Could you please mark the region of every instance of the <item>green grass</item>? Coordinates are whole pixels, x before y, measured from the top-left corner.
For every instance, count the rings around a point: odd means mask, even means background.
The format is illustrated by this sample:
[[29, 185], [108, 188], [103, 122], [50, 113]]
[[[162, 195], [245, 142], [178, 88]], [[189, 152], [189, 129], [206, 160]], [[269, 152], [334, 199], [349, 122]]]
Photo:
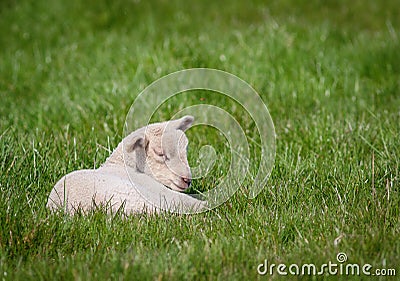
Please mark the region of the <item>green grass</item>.
[[[320, 265], [329, 261], [335, 262], [338, 252], [346, 252], [351, 263], [370, 263], [375, 268], [394, 268], [400, 276], [400, 187], [399, 183], [400, 159], [399, 137], [400, 127], [400, 7], [396, 1], [272, 1], [268, 3], [257, 2], [204, 1], [197, 3], [174, 1], [88, 1], [7, 1], [0, 2], [0, 280], [249, 280], [258, 278], [268, 280], [271, 276], [258, 276], [256, 266], [267, 259], [272, 263], [313, 263]], [[244, 195], [247, 186], [242, 187], [227, 203], [212, 211], [197, 215], [162, 214], [152, 216], [108, 217], [100, 209], [86, 216], [69, 217], [61, 214], [51, 214], [45, 207], [48, 194], [56, 181], [66, 173], [77, 169], [98, 167], [121, 140], [124, 119], [136, 95], [154, 80], [174, 71], [193, 67], [207, 67], [225, 70], [242, 78], [256, 89], [269, 108], [277, 133], [276, 163], [269, 183], [255, 200], [248, 200]], [[213, 143], [223, 159], [228, 155], [215, 132], [188, 131], [189, 140], [195, 145]], [[157, 116], [167, 119], [175, 108], [182, 108], [197, 101], [178, 96]], [[195, 181], [194, 185], [203, 189], [213, 185], [220, 170], [215, 169], [210, 177]], [[243, 120], [243, 129], [252, 129], [239, 109], [235, 114]], [[222, 105], [227, 101], [210, 96], [208, 101]], [[291, 280], [296, 277], [274, 275], [273, 279]], [[192, 149], [189, 157], [193, 164], [197, 153]], [[345, 275], [336, 279], [349, 280]]]

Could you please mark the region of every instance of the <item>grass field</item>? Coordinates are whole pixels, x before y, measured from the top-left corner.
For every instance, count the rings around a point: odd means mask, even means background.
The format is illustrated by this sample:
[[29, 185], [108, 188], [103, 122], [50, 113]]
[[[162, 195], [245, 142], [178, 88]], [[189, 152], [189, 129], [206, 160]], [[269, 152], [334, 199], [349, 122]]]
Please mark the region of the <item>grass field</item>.
[[[397, 279], [400, 274], [400, 42], [400, 6], [396, 0], [302, 1], [210, 1], [90, 1], [21, 1], [5, 0], [0, 5], [0, 280], [229, 280], [358, 279], [366, 276], [300, 276], [258, 275], [257, 266], [262, 262], [293, 264], [337, 262], [337, 253], [348, 255], [348, 263], [371, 264], [373, 269], [396, 269]], [[193, 67], [217, 68], [237, 75], [256, 89], [269, 109], [275, 125], [277, 144], [275, 166], [268, 184], [255, 200], [248, 200], [244, 195], [247, 186], [242, 187], [226, 204], [206, 213], [195, 215], [160, 214], [151, 216], [109, 217], [100, 210], [85, 216], [72, 217], [50, 213], [45, 206], [48, 194], [56, 181], [66, 173], [77, 169], [98, 167], [121, 140], [124, 121], [130, 106], [139, 92], [156, 79], [175, 71]], [[187, 134], [191, 143], [219, 145], [221, 139], [213, 132], [194, 132]], [[187, 106], [185, 97], [178, 97], [158, 116], [165, 119], [176, 109]], [[205, 188], [214, 184], [215, 176], [194, 181], [194, 186]], [[190, 162], [195, 161], [195, 152], [189, 149]], [[242, 122], [243, 129], [250, 129], [250, 123]], [[375, 277], [395, 281], [396, 277]], [[214, 103], [226, 103], [217, 98]]]

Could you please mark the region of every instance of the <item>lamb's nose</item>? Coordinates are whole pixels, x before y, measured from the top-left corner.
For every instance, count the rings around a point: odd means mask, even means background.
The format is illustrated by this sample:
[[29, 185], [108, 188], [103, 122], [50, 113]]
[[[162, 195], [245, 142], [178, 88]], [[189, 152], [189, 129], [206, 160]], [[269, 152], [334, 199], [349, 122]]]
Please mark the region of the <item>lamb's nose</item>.
[[182, 177], [182, 179], [187, 185], [189, 187], [191, 183], [191, 179], [189, 178]]

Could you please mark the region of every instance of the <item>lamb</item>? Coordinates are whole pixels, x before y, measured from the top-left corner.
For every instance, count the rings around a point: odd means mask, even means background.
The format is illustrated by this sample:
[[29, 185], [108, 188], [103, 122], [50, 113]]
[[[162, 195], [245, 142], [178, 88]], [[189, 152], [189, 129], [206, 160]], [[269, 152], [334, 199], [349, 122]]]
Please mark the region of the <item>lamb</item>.
[[151, 124], [135, 131], [125, 137], [105, 162], [98, 169], [73, 171], [62, 178], [55, 184], [48, 198], [47, 207], [52, 210], [62, 209], [68, 213], [73, 214], [78, 210], [87, 211], [97, 206], [106, 206], [108, 211], [115, 212], [122, 209], [125, 214], [158, 212], [164, 210], [183, 213], [200, 212], [206, 210], [206, 203], [182, 192], [191, 185], [191, 174], [187, 159], [187, 150], [188, 140], [184, 132], [192, 125], [194, 118], [188, 115], [182, 118], [165, 122]]

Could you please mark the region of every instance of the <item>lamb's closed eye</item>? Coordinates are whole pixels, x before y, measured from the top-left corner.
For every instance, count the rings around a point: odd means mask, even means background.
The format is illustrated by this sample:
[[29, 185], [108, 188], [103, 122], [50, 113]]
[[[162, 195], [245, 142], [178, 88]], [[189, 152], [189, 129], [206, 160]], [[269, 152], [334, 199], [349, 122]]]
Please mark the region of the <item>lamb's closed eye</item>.
[[156, 148], [153, 148], [153, 152], [154, 151], [156, 155], [163, 157], [164, 156], [164, 152], [163, 151]]
[[161, 150], [153, 149], [153, 150], [157, 156], [161, 157], [164, 161], [166, 161], [170, 160], [170, 159], [165, 152]]

